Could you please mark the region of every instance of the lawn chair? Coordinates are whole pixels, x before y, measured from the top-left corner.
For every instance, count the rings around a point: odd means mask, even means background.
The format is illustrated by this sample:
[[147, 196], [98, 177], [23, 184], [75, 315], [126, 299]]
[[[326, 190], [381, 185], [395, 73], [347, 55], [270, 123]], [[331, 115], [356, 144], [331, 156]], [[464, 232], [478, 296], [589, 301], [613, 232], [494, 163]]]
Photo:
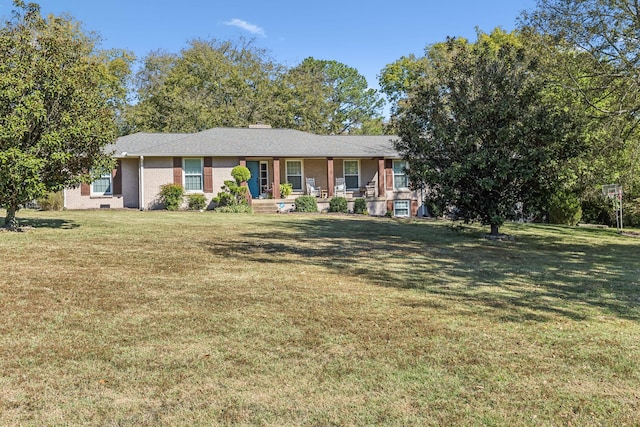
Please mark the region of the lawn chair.
[[346, 197], [346, 187], [345, 178], [336, 178], [336, 184], [334, 188], [334, 196], [338, 197], [338, 196], [347, 198]]
[[315, 178], [306, 178], [306, 184], [307, 194], [310, 195], [317, 197], [321, 197], [321, 189], [318, 185], [316, 188], [315, 182]]
[[365, 197], [369, 198], [371, 197], [375, 197], [376, 187], [376, 183], [373, 181], [369, 181], [371, 182], [368, 182], [365, 188]]

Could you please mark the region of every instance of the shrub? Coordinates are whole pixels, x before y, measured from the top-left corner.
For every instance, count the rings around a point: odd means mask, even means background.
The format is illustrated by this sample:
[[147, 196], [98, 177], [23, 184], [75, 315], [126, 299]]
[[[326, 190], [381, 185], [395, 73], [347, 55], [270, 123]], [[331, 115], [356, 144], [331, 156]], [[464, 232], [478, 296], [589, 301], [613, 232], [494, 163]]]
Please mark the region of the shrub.
[[329, 212], [337, 212], [346, 213], [348, 212], [348, 208], [347, 199], [343, 197], [337, 197], [337, 196], [330, 199], [329, 204]]
[[64, 207], [64, 196], [62, 191], [58, 192], [50, 192], [45, 195], [37, 200], [38, 205], [42, 210], [49, 211], [54, 211], [52, 210], [61, 211]]
[[636, 227], [640, 226], [640, 198], [636, 198], [623, 202], [623, 226]]
[[207, 204], [207, 202], [206, 197], [202, 194], [193, 194], [188, 196], [188, 208], [191, 210], [201, 210], [205, 208]]
[[427, 200], [425, 203], [427, 207], [428, 213], [430, 217], [441, 217], [443, 214], [444, 209], [440, 203], [434, 200]]
[[354, 202], [354, 213], [359, 214], [367, 215], [368, 214], [367, 203], [365, 199], [363, 198], [356, 198]]
[[285, 184], [280, 184], [280, 192], [281, 198], [285, 198], [290, 195], [293, 191], [293, 189], [292, 184], [288, 183], [283, 183]]
[[609, 199], [602, 197], [591, 197], [582, 201], [582, 213], [583, 211], [582, 219], [585, 223], [594, 224], [601, 224], [611, 226], [615, 226], [616, 224], [615, 216], [613, 212], [612, 204]]
[[306, 195], [295, 198], [295, 210], [298, 212], [317, 212], [318, 210], [317, 201], [315, 196], [307, 195]]
[[218, 193], [218, 195], [211, 200], [219, 207], [238, 205], [247, 205], [248, 203], [246, 198], [248, 187], [242, 185], [242, 183], [250, 179], [251, 175], [249, 169], [243, 166], [237, 166], [232, 169], [231, 174], [234, 180], [225, 180], [224, 185], [220, 188], [224, 191]]
[[572, 193], [565, 191], [556, 194], [551, 198], [549, 209], [549, 222], [555, 224], [561, 224], [573, 226], [577, 225], [582, 217], [582, 213], [581, 202], [578, 196]]
[[161, 186], [160, 195], [160, 200], [167, 210], [173, 211], [178, 210], [181, 206], [183, 202], [184, 193], [184, 189], [181, 185], [177, 184], [166, 184]]
[[247, 204], [231, 204], [233, 205], [220, 206], [215, 208], [214, 212], [223, 213], [245, 213], [250, 214], [254, 213], [253, 208]]
[[238, 165], [240, 166], [238, 166], [234, 167], [231, 172], [231, 176], [233, 177], [235, 181], [238, 185], [244, 182], [246, 182], [251, 178], [251, 174], [249, 169], [247, 167]]

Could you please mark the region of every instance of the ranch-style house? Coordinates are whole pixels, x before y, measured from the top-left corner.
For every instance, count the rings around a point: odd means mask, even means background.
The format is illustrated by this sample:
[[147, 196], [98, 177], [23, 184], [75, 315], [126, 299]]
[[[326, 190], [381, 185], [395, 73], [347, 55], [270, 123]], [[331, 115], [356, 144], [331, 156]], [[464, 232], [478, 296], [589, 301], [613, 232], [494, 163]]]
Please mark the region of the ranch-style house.
[[[337, 195], [346, 197], [351, 209], [355, 198], [366, 198], [369, 213], [373, 215], [416, 216], [421, 201], [418, 193], [410, 189], [405, 171], [406, 164], [392, 145], [393, 136], [318, 135], [289, 129], [273, 129], [267, 126], [251, 126], [247, 128], [215, 128], [195, 133], [182, 134], [154, 133], [137, 133], [121, 137], [112, 145], [107, 148], [116, 160], [116, 169], [97, 178], [94, 182], [65, 190], [65, 208], [70, 209], [133, 208], [143, 210], [160, 209], [159, 194], [161, 185], [169, 183], [177, 183], [183, 186], [186, 194], [202, 194], [209, 200], [217, 195], [226, 180], [232, 179], [230, 173], [233, 166], [244, 165], [252, 172], [249, 184], [250, 201], [258, 212], [272, 212], [292, 210], [296, 196], [307, 194], [317, 195], [319, 210], [328, 208], [330, 199]], [[279, 189], [281, 183], [291, 183], [293, 193], [282, 199]], [[311, 189], [307, 184], [310, 177], [315, 185]]]

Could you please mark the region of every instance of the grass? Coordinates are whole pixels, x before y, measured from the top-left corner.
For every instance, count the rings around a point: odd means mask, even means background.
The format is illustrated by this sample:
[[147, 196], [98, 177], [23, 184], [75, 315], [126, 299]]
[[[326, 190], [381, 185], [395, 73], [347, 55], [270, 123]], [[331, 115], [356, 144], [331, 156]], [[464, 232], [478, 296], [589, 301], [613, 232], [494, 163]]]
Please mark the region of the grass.
[[0, 232], [0, 425], [322, 425], [581, 425], [640, 425], [640, 239], [621, 236], [610, 230], [512, 224], [501, 230], [515, 236], [515, 241], [499, 242], [484, 240], [482, 228], [469, 227], [456, 231], [445, 222], [408, 221], [341, 215], [230, 215], [212, 213], [107, 211], [19, 212], [21, 223], [35, 228], [23, 233]]

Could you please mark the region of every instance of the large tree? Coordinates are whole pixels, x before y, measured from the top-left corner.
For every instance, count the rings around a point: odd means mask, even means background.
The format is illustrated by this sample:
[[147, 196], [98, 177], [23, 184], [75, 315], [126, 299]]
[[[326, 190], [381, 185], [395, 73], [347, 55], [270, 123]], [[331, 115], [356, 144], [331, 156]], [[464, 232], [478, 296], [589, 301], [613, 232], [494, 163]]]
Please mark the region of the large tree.
[[472, 44], [460, 39], [451, 39], [427, 51], [425, 71], [408, 90], [405, 102], [398, 109], [398, 133], [401, 139], [395, 145], [409, 164], [409, 173], [415, 185], [427, 187], [434, 199], [453, 208], [459, 218], [468, 221], [478, 220], [491, 228], [491, 234], [497, 235], [503, 222], [515, 216], [517, 203], [523, 203], [526, 209], [538, 208], [553, 191], [563, 162], [576, 153], [579, 139], [574, 117], [557, 103], [549, 102], [550, 92], [545, 80], [537, 70], [539, 62], [534, 52], [527, 49], [516, 36], [495, 30], [491, 35], [479, 34], [477, 42]]
[[217, 126], [244, 126], [261, 121], [269, 122], [278, 116], [276, 95], [277, 87], [274, 83], [283, 74], [283, 67], [270, 59], [266, 50], [255, 47], [252, 40], [220, 41], [215, 40], [194, 40], [178, 54], [154, 52], [147, 56], [137, 78], [137, 103], [128, 110], [128, 121], [132, 130], [163, 132], [194, 132]]
[[285, 77], [286, 85], [290, 90], [289, 115], [292, 121], [289, 127], [321, 134], [359, 133], [360, 128], [366, 127], [373, 131], [372, 123], [381, 118], [381, 111], [384, 101], [374, 89], [369, 88], [366, 79], [353, 68], [334, 60], [321, 60], [310, 57], [304, 60], [297, 66], [289, 70]]
[[[124, 95], [120, 85], [126, 70], [127, 56], [107, 54], [95, 50], [95, 38], [82, 32], [78, 23], [68, 17], [42, 17], [37, 4], [16, 0], [12, 19], [0, 27], [0, 205], [7, 210], [4, 227], [16, 229], [16, 213], [23, 204], [45, 193], [90, 180], [92, 172], [108, 166], [111, 161], [103, 149], [116, 138], [115, 108], [122, 103], [117, 100]], [[111, 62], [124, 60], [125, 64]]]
[[379, 117], [383, 101], [374, 89], [368, 88], [366, 79], [354, 69], [338, 62], [308, 58], [295, 67], [288, 69], [272, 60], [267, 51], [256, 47], [253, 42], [241, 39], [237, 41], [196, 40], [178, 54], [155, 52], [147, 56], [137, 78], [137, 104], [131, 107], [128, 113], [128, 121], [131, 130], [166, 132], [193, 132], [217, 126], [239, 127], [258, 122], [264, 122], [273, 126], [308, 131], [320, 134], [334, 134], [377, 128], [374, 124]]
[[591, 125], [589, 155], [582, 167], [585, 185], [594, 187], [597, 182], [603, 184], [610, 180], [623, 183], [627, 188], [640, 184], [637, 171], [640, 164], [640, 113], [640, 5], [639, 1], [617, 0], [537, 0], [535, 8], [523, 15], [522, 26], [531, 27], [547, 37], [540, 39], [539, 50], [548, 49], [562, 50], [565, 54], [553, 69], [559, 82], [573, 91], [588, 107], [588, 111], [593, 119]]

